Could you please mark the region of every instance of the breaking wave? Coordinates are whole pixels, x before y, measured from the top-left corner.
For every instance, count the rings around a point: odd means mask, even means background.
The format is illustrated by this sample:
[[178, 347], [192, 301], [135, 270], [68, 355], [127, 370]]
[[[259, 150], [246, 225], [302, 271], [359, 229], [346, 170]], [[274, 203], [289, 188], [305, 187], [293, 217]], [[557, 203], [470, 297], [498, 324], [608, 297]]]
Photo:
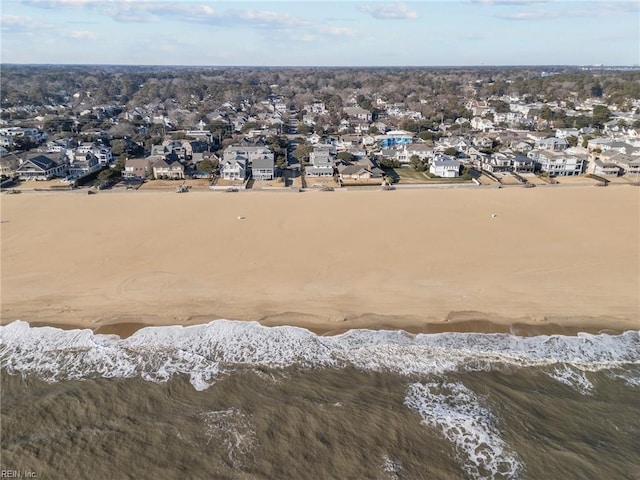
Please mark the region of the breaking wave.
[[453, 443], [464, 469], [474, 479], [517, 478], [523, 467], [517, 455], [511, 451], [501, 436], [494, 417], [490, 410], [483, 405], [477, 395], [461, 383], [415, 383], [410, 385], [405, 401], [407, 407], [418, 412], [423, 419], [423, 423], [439, 430], [447, 440]]
[[[520, 337], [508, 334], [448, 333], [414, 335], [403, 331], [352, 330], [337, 336], [319, 336], [303, 328], [286, 326], [266, 327], [254, 322], [218, 320], [205, 324], [192, 326], [146, 327], [123, 339], [115, 335], [94, 334], [90, 329], [64, 330], [52, 327], [31, 327], [27, 322], [17, 321], [0, 328], [0, 367], [12, 374], [35, 374], [48, 381], [102, 377], [140, 377], [148, 381], [163, 382], [175, 375], [186, 374], [196, 390], [203, 390], [212, 385], [220, 375], [239, 366], [283, 368], [290, 366], [313, 367], [353, 367], [364, 370], [385, 371], [408, 375], [436, 375], [459, 370], [490, 370], [501, 365], [558, 367], [556, 378], [561, 382], [568, 379], [559, 372], [581, 372], [606, 370], [640, 365], [640, 331], [631, 331], [617, 335], [591, 334]], [[569, 383], [587, 385], [573, 377]]]

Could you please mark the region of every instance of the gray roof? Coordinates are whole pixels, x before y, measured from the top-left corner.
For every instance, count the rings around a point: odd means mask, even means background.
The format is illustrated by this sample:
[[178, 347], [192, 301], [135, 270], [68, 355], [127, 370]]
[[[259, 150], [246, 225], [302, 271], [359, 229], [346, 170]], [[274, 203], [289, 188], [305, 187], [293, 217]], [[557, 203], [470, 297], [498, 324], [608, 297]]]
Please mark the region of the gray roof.
[[258, 158], [252, 161], [252, 168], [257, 169], [273, 169], [274, 167], [274, 160], [271, 158], [266, 158], [262, 157], [264, 158]]
[[448, 159], [443, 159], [441, 160], [434, 160], [433, 163], [434, 166], [449, 167], [454, 167], [458, 168], [460, 166], [460, 162], [456, 160]]

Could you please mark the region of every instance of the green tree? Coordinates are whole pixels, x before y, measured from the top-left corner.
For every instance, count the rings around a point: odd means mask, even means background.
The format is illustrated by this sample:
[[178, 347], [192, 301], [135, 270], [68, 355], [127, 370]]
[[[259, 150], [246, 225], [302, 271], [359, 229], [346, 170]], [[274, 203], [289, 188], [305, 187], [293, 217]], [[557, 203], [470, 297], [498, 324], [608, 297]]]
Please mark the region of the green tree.
[[313, 150], [313, 146], [304, 145], [299, 147], [291, 154], [301, 163], [303, 163], [309, 159], [309, 155]]
[[27, 151], [36, 147], [38, 145], [32, 141], [30, 137], [26, 136], [18, 136], [14, 138], [13, 145], [13, 150]]
[[354, 161], [355, 160], [355, 156], [349, 152], [343, 151], [344, 152], [339, 152], [337, 155], [337, 159], [342, 161], [343, 162], [348, 164]]
[[409, 160], [410, 165], [414, 170], [419, 171], [421, 172], [426, 170], [426, 166], [423, 161], [422, 161], [418, 155], [412, 155]]
[[115, 139], [110, 142], [111, 151], [114, 156], [118, 156], [126, 153], [127, 151], [127, 143], [125, 140], [121, 139]]
[[553, 119], [553, 111], [546, 105], [544, 105], [541, 109], [539, 114], [540, 118], [541, 118], [548, 121]]
[[570, 147], [574, 147], [577, 146], [578, 142], [578, 138], [576, 136], [570, 135], [572, 136], [568, 136], [566, 139]]
[[401, 167], [401, 163], [396, 159], [388, 158], [380, 158], [379, 160], [378, 158], [378, 163], [381, 167], [386, 168], [399, 168]]
[[456, 156], [458, 152], [456, 148], [454, 147], [448, 147], [448, 148], [444, 150], [444, 154], [450, 156]]
[[213, 158], [214, 159], [204, 159], [197, 163], [198, 170], [206, 172], [211, 175], [217, 171], [219, 167], [219, 163], [217, 159]]
[[593, 112], [592, 117], [594, 123], [602, 125], [604, 123], [608, 121], [611, 116], [611, 112], [608, 107], [602, 105], [598, 105], [593, 108]]

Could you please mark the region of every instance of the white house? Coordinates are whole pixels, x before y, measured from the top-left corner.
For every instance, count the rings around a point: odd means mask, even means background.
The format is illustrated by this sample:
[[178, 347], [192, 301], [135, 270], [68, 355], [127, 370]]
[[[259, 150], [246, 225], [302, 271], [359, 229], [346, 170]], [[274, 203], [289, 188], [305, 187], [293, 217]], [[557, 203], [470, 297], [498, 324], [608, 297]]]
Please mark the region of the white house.
[[538, 164], [539, 168], [542, 172], [547, 173], [551, 176], [570, 176], [579, 175], [583, 172], [584, 164], [584, 159], [577, 156], [559, 152], [540, 150], [533, 150], [526, 155]]
[[222, 178], [226, 180], [240, 180], [245, 181], [247, 174], [247, 160], [242, 157], [236, 157], [229, 160], [223, 160], [220, 166], [220, 170]]
[[153, 175], [155, 179], [185, 179], [184, 170], [184, 166], [180, 162], [176, 161], [169, 163], [166, 159], [161, 159], [153, 163], [152, 167], [153, 171]]
[[331, 146], [327, 145], [317, 145], [310, 154], [309, 157], [311, 165], [305, 168], [305, 172], [307, 176], [316, 177], [333, 176], [336, 157], [335, 149]]
[[445, 178], [454, 178], [459, 176], [461, 163], [458, 161], [446, 156], [440, 156], [431, 162], [429, 168], [429, 172], [434, 175]]

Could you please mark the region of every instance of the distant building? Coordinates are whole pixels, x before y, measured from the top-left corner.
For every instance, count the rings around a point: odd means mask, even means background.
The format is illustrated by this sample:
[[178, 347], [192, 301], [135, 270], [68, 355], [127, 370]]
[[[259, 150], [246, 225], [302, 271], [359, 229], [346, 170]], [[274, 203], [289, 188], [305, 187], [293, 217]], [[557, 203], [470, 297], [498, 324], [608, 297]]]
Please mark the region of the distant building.
[[413, 133], [401, 130], [392, 130], [383, 135], [375, 136], [382, 148], [390, 148], [403, 145], [409, 145], [413, 140]]

